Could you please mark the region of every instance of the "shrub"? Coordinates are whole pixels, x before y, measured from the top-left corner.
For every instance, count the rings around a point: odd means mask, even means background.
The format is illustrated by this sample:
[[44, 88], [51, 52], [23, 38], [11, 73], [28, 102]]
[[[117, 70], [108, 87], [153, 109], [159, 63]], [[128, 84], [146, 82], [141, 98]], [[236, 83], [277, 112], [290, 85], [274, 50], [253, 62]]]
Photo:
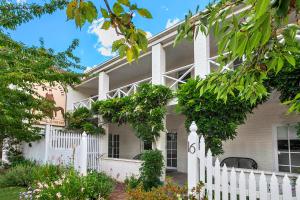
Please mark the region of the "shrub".
[[65, 173], [67, 169], [60, 166], [50, 165], [38, 165], [32, 162], [27, 162], [25, 163], [19, 164], [8, 169], [4, 174], [0, 176], [0, 187], [7, 187], [18, 186], [27, 187], [39, 181], [50, 182], [58, 179], [61, 175]]
[[160, 150], [149, 150], [144, 152], [141, 158], [142, 162], [143, 160], [142, 166], [140, 169], [141, 179], [143, 186], [145, 190], [149, 190], [153, 187], [156, 187], [161, 185], [163, 183], [159, 180], [162, 174], [162, 169], [164, 165], [163, 160], [163, 156]]
[[33, 174], [32, 176], [33, 170], [33, 166], [30, 164], [19, 164], [21, 165], [17, 165], [11, 168], [2, 175], [0, 177], [0, 187], [1, 187], [20, 186], [25, 187], [29, 186], [33, 181], [34, 179]]
[[126, 189], [134, 189], [138, 187], [141, 183], [141, 179], [140, 178], [136, 178], [136, 177], [132, 175], [132, 176], [126, 178], [124, 182], [126, 186]]
[[92, 172], [85, 176], [80, 176], [74, 169], [70, 169], [67, 174], [63, 175], [58, 179], [49, 183], [43, 182], [38, 182], [35, 187], [33, 191], [34, 197], [40, 199], [46, 200], [59, 199], [65, 199], [84, 200], [88, 199], [95, 200], [101, 198], [106, 198], [111, 194], [113, 187], [113, 182], [111, 178], [102, 173]]
[[[146, 191], [145, 191], [141, 185], [134, 189], [129, 189], [127, 190], [128, 198], [130, 200], [146, 200], [150, 199], [169, 200], [196, 200], [203, 186], [203, 184], [199, 183], [197, 187], [192, 190], [192, 195], [191, 193], [188, 197], [188, 189], [186, 185], [184, 186], [180, 186], [172, 181], [171, 179], [166, 179], [166, 181], [165, 185], [155, 188], [150, 189], [152, 190]], [[204, 197], [203, 200], [205, 199]]]

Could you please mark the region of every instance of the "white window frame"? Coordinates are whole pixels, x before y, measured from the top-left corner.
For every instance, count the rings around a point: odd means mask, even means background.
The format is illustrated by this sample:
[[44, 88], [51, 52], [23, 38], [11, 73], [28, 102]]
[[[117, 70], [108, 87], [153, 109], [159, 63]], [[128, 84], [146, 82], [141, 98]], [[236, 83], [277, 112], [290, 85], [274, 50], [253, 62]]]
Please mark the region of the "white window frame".
[[[277, 172], [279, 172], [279, 165], [278, 154], [279, 152], [278, 147], [278, 143], [277, 128], [281, 126], [295, 126], [298, 124], [294, 123], [287, 123], [283, 124], [276, 124], [272, 126], [272, 130], [273, 142], [272, 141], [273, 149], [273, 170]], [[290, 172], [288, 173], [292, 173], [291, 170], [292, 165], [291, 164], [291, 157], [290, 144], [289, 146], [289, 151], [286, 153], [289, 153], [289, 157], [290, 165], [280, 165], [283, 166], [289, 166], [290, 168]], [[289, 136], [289, 131], [288, 134], [288, 140], [290, 143]], [[296, 167], [300, 167], [300, 166], [293, 166]], [[295, 153], [294, 151], [293, 153]]]

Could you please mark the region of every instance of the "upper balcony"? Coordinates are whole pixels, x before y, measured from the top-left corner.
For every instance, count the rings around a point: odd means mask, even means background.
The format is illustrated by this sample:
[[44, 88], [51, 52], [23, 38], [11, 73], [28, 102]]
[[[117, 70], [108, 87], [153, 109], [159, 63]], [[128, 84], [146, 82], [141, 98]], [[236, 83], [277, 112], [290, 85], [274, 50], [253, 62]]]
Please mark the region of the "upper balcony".
[[[177, 90], [180, 84], [186, 83], [187, 79], [197, 76], [203, 77], [211, 71], [214, 71], [218, 66], [216, 52], [217, 52], [214, 40], [212, 36], [208, 37], [204, 36], [199, 40], [195, 40], [194, 42], [184, 41], [173, 48], [173, 44], [176, 33], [173, 36], [153, 44], [151, 42], [149, 50], [140, 57], [139, 60], [130, 64], [124, 59], [113, 59], [103, 64], [93, 72], [93, 76], [79, 85], [71, 92], [68, 98], [69, 110], [77, 109], [79, 107], [85, 107], [90, 108], [93, 102], [100, 100], [127, 96], [136, 92], [141, 83], [163, 84], [173, 90]], [[104, 78], [98, 74], [105, 74]]]

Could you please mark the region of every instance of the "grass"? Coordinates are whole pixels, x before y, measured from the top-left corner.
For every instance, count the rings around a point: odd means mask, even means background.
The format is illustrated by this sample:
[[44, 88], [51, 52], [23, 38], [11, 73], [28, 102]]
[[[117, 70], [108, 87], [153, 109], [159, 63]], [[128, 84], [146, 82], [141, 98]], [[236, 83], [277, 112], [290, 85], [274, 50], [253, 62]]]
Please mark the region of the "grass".
[[25, 190], [25, 188], [19, 187], [10, 187], [6, 188], [0, 188], [0, 200], [18, 200], [19, 198], [19, 192], [24, 192]]

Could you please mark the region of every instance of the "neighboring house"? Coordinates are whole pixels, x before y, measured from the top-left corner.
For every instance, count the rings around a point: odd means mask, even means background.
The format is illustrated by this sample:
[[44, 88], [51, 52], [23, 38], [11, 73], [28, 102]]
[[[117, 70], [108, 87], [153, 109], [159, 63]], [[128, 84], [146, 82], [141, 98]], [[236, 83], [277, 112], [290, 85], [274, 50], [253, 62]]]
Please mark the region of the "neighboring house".
[[40, 95], [44, 97], [48, 100], [50, 101], [54, 101], [55, 105], [55, 109], [53, 111], [53, 117], [51, 118], [46, 118], [40, 121], [36, 126], [41, 128], [41, 132], [42, 138], [39, 140], [34, 142], [28, 143], [24, 143], [22, 146], [22, 151], [25, 158], [28, 159], [35, 160], [39, 162], [45, 162], [45, 152], [46, 154], [45, 146], [46, 148], [45, 139], [45, 131], [47, 124], [50, 129], [55, 130], [60, 130], [64, 128], [65, 124], [64, 116], [66, 108], [66, 94], [65, 90], [62, 86], [57, 84], [56, 86], [38, 86], [38, 85], [34, 88]]
[[[73, 88], [69, 88], [67, 95], [67, 112], [82, 106], [90, 108], [92, 102], [112, 98], [130, 95], [141, 82], [150, 82], [165, 85], [174, 90], [188, 78], [197, 76], [204, 77], [218, 67], [218, 63], [216, 63], [217, 53], [216, 43], [212, 35], [206, 36], [199, 33], [193, 42], [184, 41], [175, 47], [173, 45], [177, 32], [177, 25], [168, 29], [149, 39], [149, 46], [148, 51], [142, 54], [138, 62], [130, 63], [124, 58], [116, 57], [93, 68], [90, 72], [92, 76]], [[274, 92], [268, 101], [254, 109], [253, 114], [249, 114], [245, 124], [239, 127], [237, 136], [234, 140], [224, 141], [224, 154], [220, 156], [221, 160], [228, 157], [244, 157], [256, 160], [259, 170], [294, 172], [300, 171], [300, 141], [296, 135], [295, 124], [300, 121], [300, 116], [293, 114], [287, 115], [287, 107], [279, 103], [278, 93]], [[134, 158], [150, 146], [136, 137], [133, 130], [127, 125], [119, 126], [115, 124], [108, 124], [106, 128], [106, 135], [101, 137], [100, 153], [104, 156], [103, 165], [115, 175], [126, 172], [139, 163]], [[168, 104], [168, 112], [165, 118], [166, 129], [167, 133], [161, 133], [158, 148], [163, 151], [166, 157], [166, 167], [181, 172], [187, 172], [187, 132], [184, 125], [184, 116], [175, 112], [176, 98]], [[228, 68], [232, 68], [239, 63], [234, 63]]]

